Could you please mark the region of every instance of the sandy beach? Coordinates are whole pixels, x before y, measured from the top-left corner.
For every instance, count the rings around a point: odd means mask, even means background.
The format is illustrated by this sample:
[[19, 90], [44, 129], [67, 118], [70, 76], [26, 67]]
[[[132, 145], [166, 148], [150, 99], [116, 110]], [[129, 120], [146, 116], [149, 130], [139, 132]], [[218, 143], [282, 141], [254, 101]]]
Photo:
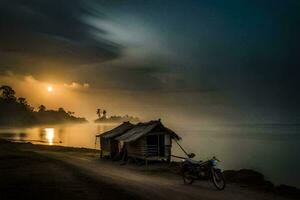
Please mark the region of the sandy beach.
[[0, 141], [0, 173], [1, 177], [0, 182], [0, 199], [7, 199], [108, 199], [200, 199], [285, 199], [298, 198], [295, 196], [280, 195], [273, 192], [269, 192], [259, 189], [231, 183], [229, 183], [224, 191], [217, 191], [211, 183], [205, 181], [190, 185], [184, 185], [180, 176], [170, 165], [151, 165], [147, 168], [144, 166], [138, 166], [133, 164], [127, 165], [119, 165], [121, 163], [100, 159], [98, 150], [89, 149], [38, 145], [33, 145], [29, 143], [14, 143], [3, 140]]

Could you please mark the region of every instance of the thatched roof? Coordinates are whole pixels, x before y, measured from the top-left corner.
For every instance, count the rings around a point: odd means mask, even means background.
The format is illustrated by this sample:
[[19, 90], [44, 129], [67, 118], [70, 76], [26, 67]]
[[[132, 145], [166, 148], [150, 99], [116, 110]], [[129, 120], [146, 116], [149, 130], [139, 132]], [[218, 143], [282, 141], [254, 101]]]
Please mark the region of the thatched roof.
[[164, 126], [163, 125], [160, 120], [156, 120], [158, 121], [152, 121], [145, 123], [139, 123], [132, 128], [127, 131], [123, 134], [116, 138], [115, 139], [120, 141], [127, 142], [131, 142], [136, 140], [150, 132], [156, 128], [157, 128], [161, 131], [158, 132], [166, 132], [171, 135], [172, 138], [179, 140], [180, 138], [176, 133], [169, 129]]
[[122, 124], [111, 130], [98, 135], [95, 137], [99, 137], [107, 139], [112, 139], [119, 136], [123, 134], [127, 131], [134, 127], [134, 125], [129, 122], [123, 122]]

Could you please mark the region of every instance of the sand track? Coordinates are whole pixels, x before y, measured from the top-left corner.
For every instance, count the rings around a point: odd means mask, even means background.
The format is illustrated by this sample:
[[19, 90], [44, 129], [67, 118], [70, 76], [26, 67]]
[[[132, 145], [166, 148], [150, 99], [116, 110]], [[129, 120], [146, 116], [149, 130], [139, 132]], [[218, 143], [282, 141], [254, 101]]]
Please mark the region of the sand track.
[[[162, 176], [158, 173], [150, 173], [145, 170], [135, 170], [127, 166], [121, 166], [117, 163], [109, 161], [102, 161], [94, 156], [75, 152], [71, 153], [61, 152], [39, 151], [34, 150], [38, 153], [44, 156], [63, 162], [64, 164], [77, 170], [89, 177], [106, 183], [113, 187], [121, 189], [141, 199], [170, 199], [175, 200], [194, 199], [221, 200], [219, 199], [237, 200], [264, 199], [266, 200], [283, 199], [287, 198], [276, 196], [273, 194], [252, 190], [238, 186], [229, 184], [224, 191], [218, 191], [213, 187], [212, 183], [206, 182], [198, 182], [193, 185], [184, 185], [180, 176], [173, 174], [163, 174]], [[101, 185], [99, 185], [99, 190], [101, 190]]]

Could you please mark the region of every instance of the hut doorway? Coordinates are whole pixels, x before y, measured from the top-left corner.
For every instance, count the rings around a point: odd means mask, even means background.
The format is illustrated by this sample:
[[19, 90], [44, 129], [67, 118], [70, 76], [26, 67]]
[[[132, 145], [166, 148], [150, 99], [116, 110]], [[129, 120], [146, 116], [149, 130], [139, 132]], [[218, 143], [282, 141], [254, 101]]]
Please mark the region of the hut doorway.
[[165, 135], [161, 135], [163, 134], [159, 135], [158, 134], [159, 146], [159, 155], [160, 157], [164, 157], [165, 155]]
[[151, 135], [147, 136], [147, 144], [148, 156], [155, 156], [164, 157], [165, 155], [165, 136], [162, 134], [158, 134], [160, 135]]

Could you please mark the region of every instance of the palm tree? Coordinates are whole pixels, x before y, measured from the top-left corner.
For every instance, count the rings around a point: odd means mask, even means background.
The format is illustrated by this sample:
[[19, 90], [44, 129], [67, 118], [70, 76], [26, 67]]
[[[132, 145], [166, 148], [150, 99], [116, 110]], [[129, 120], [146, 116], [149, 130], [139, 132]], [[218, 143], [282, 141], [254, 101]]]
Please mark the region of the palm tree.
[[103, 117], [106, 118], [106, 112], [107, 114], [106, 110], [103, 110]]
[[101, 109], [98, 108], [96, 113], [97, 113], [99, 120], [101, 117]]

